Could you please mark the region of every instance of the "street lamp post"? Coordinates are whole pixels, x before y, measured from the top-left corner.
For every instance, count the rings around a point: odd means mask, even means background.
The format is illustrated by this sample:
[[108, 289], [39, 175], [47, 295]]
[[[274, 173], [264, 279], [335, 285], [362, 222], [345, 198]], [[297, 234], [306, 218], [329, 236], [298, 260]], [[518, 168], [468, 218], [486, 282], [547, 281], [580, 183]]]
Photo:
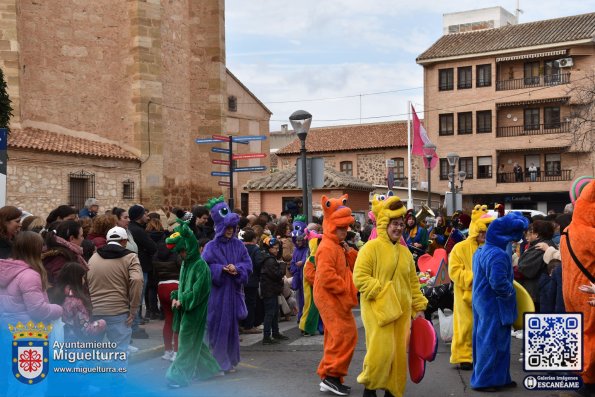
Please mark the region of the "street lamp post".
[[301, 145], [300, 153], [302, 169], [302, 187], [303, 191], [302, 200], [302, 207], [303, 213], [309, 224], [311, 221], [311, 215], [310, 204], [308, 199], [307, 166], [307, 161], [306, 154], [307, 152], [305, 144], [312, 120], [312, 115], [306, 111], [302, 110], [297, 110], [289, 118], [291, 124], [299, 139], [300, 139]]
[[449, 166], [449, 179], [451, 186], [451, 205], [452, 211], [451, 216], [456, 210], [456, 197], [455, 174], [455, 168], [456, 164], [459, 159], [459, 155], [456, 153], [448, 153], [447, 158]]
[[435, 154], [436, 150], [436, 146], [432, 143], [428, 143], [423, 146], [423, 151], [426, 162], [427, 174], [427, 183], [428, 183], [427, 187], [428, 191], [427, 205], [431, 210], [431, 163]]

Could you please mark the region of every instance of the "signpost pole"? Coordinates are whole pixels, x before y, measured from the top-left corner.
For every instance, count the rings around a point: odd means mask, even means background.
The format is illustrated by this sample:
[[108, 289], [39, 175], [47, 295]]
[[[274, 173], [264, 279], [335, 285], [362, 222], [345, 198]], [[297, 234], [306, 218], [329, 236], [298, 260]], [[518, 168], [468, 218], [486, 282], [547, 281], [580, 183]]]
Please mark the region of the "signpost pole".
[[229, 136], [229, 152], [228, 156], [229, 160], [229, 180], [230, 194], [228, 202], [230, 210], [233, 211], [234, 207], [234, 186], [233, 181], [234, 177], [233, 146], [233, 140], [231, 136]]

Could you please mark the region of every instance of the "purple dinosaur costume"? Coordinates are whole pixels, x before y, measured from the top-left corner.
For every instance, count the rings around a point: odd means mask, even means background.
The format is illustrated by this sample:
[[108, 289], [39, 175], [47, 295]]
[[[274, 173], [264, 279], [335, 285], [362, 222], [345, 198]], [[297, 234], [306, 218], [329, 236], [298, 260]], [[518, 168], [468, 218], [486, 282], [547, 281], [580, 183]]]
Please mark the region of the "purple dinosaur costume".
[[[207, 324], [208, 330], [209, 344], [213, 354], [223, 371], [233, 371], [240, 360], [239, 329], [239, 321], [247, 317], [247, 311], [244, 299], [243, 286], [247, 283], [248, 277], [252, 270], [252, 262], [244, 245], [237, 237], [237, 227], [239, 220], [239, 216], [231, 211], [222, 197], [209, 200], [207, 206], [211, 212], [211, 216], [215, 224], [216, 237], [205, 246], [202, 256], [209, 266], [212, 274], [212, 287], [209, 299]], [[233, 231], [230, 236], [226, 236], [226, 232], [231, 227]], [[235, 271], [229, 268], [229, 263], [235, 267]]]
[[[297, 322], [299, 323], [301, 318], [304, 305], [303, 274], [303, 267], [307, 260], [309, 255], [309, 248], [306, 240], [305, 239], [305, 232], [307, 225], [305, 222], [305, 218], [302, 214], [295, 217], [293, 224], [292, 239], [295, 247], [290, 265], [290, 271], [292, 275], [292, 283], [291, 288], [297, 292], [298, 298], [298, 309]], [[297, 264], [301, 262], [300, 266]]]

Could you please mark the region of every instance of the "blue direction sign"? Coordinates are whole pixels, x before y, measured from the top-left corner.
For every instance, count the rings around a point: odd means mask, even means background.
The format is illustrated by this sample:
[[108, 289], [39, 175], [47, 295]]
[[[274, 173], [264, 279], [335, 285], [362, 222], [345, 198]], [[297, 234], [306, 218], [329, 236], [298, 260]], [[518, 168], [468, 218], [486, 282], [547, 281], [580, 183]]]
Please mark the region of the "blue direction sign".
[[212, 150], [211, 151], [215, 153], [229, 154], [230, 153], [229, 149], [226, 149], [214, 147], [210, 149]]
[[212, 171], [211, 174], [213, 176], [225, 177], [229, 177], [230, 173], [231, 172], [225, 171]]
[[260, 135], [262, 136], [242, 136], [232, 137], [232, 141], [235, 142], [241, 143], [251, 141], [259, 141], [266, 140], [266, 136]]
[[217, 139], [207, 138], [205, 139], [197, 139], [196, 138], [195, 143], [200, 144], [206, 144], [219, 143], [223, 143], [223, 141]]
[[235, 172], [251, 172], [264, 171], [268, 168], [265, 166], [254, 166], [250, 167], [236, 167], [232, 170]]

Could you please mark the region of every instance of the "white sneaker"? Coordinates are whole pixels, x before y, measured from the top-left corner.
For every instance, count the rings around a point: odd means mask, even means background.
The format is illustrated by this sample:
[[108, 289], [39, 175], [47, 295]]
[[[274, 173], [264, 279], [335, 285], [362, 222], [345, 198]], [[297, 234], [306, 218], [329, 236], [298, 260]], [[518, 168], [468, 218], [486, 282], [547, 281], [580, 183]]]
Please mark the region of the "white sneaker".
[[174, 353], [173, 351], [168, 351], [166, 350], [161, 358], [164, 360], [167, 360], [172, 361], [172, 357]]
[[140, 349], [131, 345], [129, 345], [127, 351], [128, 354], [132, 354], [138, 352], [139, 350]]
[[171, 357], [169, 360], [172, 362], [174, 362], [177, 356], [177, 352], [172, 352]]

